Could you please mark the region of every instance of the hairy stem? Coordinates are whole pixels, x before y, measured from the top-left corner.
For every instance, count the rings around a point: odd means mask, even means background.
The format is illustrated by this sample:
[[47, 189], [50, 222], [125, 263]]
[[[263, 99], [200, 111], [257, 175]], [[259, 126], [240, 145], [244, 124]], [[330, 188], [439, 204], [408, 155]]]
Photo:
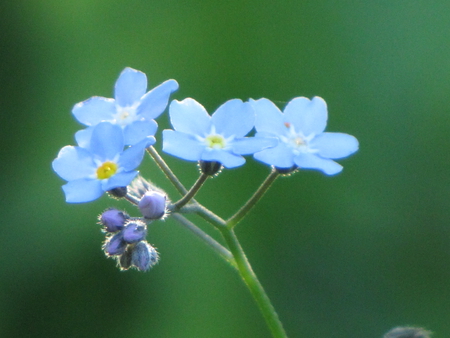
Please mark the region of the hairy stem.
[[200, 189], [205, 181], [207, 180], [209, 176], [202, 173], [200, 176], [188, 192], [178, 201], [174, 203], [174, 207], [176, 211], [177, 210], [181, 208], [189, 202], [195, 195]]

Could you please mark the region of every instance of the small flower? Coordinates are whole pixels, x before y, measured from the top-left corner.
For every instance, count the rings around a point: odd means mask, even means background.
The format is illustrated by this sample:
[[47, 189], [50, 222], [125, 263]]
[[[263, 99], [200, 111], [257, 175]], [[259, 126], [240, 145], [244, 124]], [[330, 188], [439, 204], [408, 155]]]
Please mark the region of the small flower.
[[243, 165], [246, 161], [241, 155], [251, 154], [276, 144], [276, 140], [272, 138], [264, 138], [244, 137], [253, 129], [255, 117], [254, 111], [249, 104], [237, 99], [228, 101], [218, 108], [211, 117], [202, 105], [189, 97], [182, 101], [172, 101], [169, 108], [170, 119], [175, 130], [163, 130], [163, 151], [177, 157], [190, 161], [217, 161], [227, 168], [231, 168]]
[[155, 191], [147, 191], [141, 199], [138, 204], [139, 209], [144, 217], [150, 219], [158, 219], [163, 217], [165, 213], [166, 207], [166, 195]]
[[120, 127], [107, 122], [101, 122], [93, 128], [92, 135], [88, 143], [85, 147], [75, 146], [67, 146], [61, 149], [57, 157], [52, 164], [53, 170], [62, 178], [69, 182], [62, 186], [66, 196], [66, 201], [70, 203], [77, 203], [93, 201], [101, 196], [104, 192], [114, 188], [127, 186], [139, 172], [134, 170], [138, 167], [143, 157], [145, 148], [154, 142], [154, 137], [148, 137], [137, 144], [124, 150], [123, 134]]
[[126, 221], [129, 217], [126, 213], [113, 208], [110, 208], [102, 213], [99, 218], [100, 222], [104, 227], [105, 231], [110, 232], [116, 232], [122, 229], [123, 228]]
[[412, 327], [396, 327], [384, 335], [384, 338], [430, 338], [431, 336], [431, 332], [426, 330], [422, 328]]
[[324, 132], [327, 121], [327, 107], [325, 101], [319, 97], [315, 97], [311, 100], [304, 97], [298, 97], [290, 101], [285, 108], [283, 114], [269, 99], [250, 100], [250, 104], [254, 107], [256, 114], [255, 127], [257, 131], [256, 138], [269, 136], [278, 138], [279, 142], [277, 146], [255, 153], [254, 157], [258, 160], [281, 169], [298, 167], [306, 169], [317, 169], [328, 175], [333, 175], [339, 173], [343, 167], [332, 160], [347, 157], [358, 150], [358, 140], [349, 134]]
[[120, 75], [115, 85], [115, 99], [94, 96], [87, 100], [79, 103], [74, 106], [72, 113], [79, 122], [89, 127], [76, 133], [76, 138], [79, 145], [82, 146], [88, 142], [94, 126], [102, 121], [107, 121], [119, 126], [123, 129], [125, 145], [131, 145], [136, 144], [146, 137], [154, 135], [157, 129], [157, 124], [154, 120], [166, 109], [170, 94], [178, 89], [178, 83], [174, 80], [168, 80], [146, 93], [147, 89], [147, 78], [145, 74], [137, 70], [130, 68], [125, 68]]
[[147, 234], [147, 228], [145, 223], [139, 220], [131, 220], [133, 221], [128, 221], [125, 225], [122, 231], [123, 240], [129, 244], [138, 242], [144, 240]]
[[155, 248], [146, 242], [142, 241], [137, 243], [132, 250], [131, 262], [138, 270], [143, 271], [147, 271], [158, 262], [159, 256]]

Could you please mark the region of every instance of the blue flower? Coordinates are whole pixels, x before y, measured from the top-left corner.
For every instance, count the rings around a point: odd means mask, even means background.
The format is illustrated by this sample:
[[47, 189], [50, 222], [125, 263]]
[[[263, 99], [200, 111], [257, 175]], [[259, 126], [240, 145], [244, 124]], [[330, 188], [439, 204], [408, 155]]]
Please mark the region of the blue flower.
[[327, 107], [325, 101], [319, 97], [315, 97], [311, 100], [304, 97], [298, 97], [290, 101], [285, 108], [283, 114], [269, 99], [250, 100], [250, 104], [254, 107], [256, 114], [255, 127], [257, 131], [256, 138], [272, 136], [278, 138], [279, 142], [277, 146], [254, 154], [255, 159], [278, 168], [289, 168], [296, 167], [319, 170], [328, 175], [333, 175], [339, 173], [343, 167], [332, 160], [346, 157], [357, 151], [359, 146], [356, 138], [348, 134], [324, 132], [327, 121]]
[[102, 122], [93, 127], [92, 135], [89, 139], [89, 144], [83, 147], [77, 146], [67, 146], [61, 149], [57, 157], [52, 164], [53, 170], [62, 178], [69, 182], [62, 187], [65, 193], [67, 202], [72, 203], [88, 202], [97, 199], [105, 192], [114, 188], [127, 186], [138, 173], [135, 169], [137, 168], [142, 160], [145, 148], [154, 143], [155, 141], [153, 137], [148, 137], [137, 144], [124, 150], [123, 134], [121, 128], [108, 122]]
[[241, 155], [252, 154], [263, 149], [276, 144], [276, 139], [270, 138], [264, 138], [244, 137], [254, 128], [255, 115], [251, 105], [238, 99], [228, 101], [218, 108], [211, 117], [202, 105], [190, 97], [182, 101], [172, 101], [169, 108], [171, 123], [175, 130], [163, 130], [163, 151], [177, 157], [190, 161], [214, 161], [219, 162], [227, 168], [231, 168], [243, 165], [246, 161]]
[[72, 112], [76, 119], [81, 123], [90, 127], [76, 133], [76, 141], [82, 146], [88, 143], [93, 127], [101, 121], [107, 121], [118, 125], [123, 129], [124, 137], [124, 143], [127, 145], [133, 145], [144, 139], [145, 137], [154, 135], [157, 129], [157, 124], [154, 120], [166, 109], [170, 94], [178, 89], [178, 83], [174, 80], [168, 80], [146, 93], [147, 89], [147, 78], [145, 74], [137, 70], [130, 68], [125, 68], [120, 75], [115, 85], [115, 100], [113, 99], [96, 96], [75, 105]]

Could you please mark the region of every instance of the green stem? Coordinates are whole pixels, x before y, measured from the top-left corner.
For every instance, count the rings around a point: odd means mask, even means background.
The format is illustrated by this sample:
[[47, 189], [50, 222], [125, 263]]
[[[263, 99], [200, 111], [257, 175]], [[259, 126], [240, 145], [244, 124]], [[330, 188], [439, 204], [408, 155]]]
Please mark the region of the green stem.
[[260, 310], [274, 338], [287, 338], [286, 333], [278, 316], [256, 275], [253, 271], [241, 246], [235, 234], [233, 229], [227, 228], [221, 228], [222, 234], [231, 252], [235, 259], [240, 274], [250, 291], [259, 307]]
[[178, 210], [188, 203], [195, 195], [200, 189], [203, 184], [208, 178], [210, 176], [203, 174], [200, 175], [200, 176], [188, 192], [178, 201], [174, 203], [174, 206], [175, 210]]
[[181, 195], [185, 195], [188, 191], [187, 190], [184, 186], [179, 180], [156, 150], [154, 147], [150, 146], [151, 147], [146, 148], [147, 151], [157, 164], [174, 186], [180, 193]]
[[265, 193], [271, 185], [280, 174], [273, 168], [271, 172], [267, 177], [258, 189], [242, 208], [237, 211], [234, 215], [227, 220], [227, 227], [231, 229], [241, 220], [243, 219], [248, 212], [252, 209]]
[[171, 216], [201, 239], [225, 260], [230, 263], [233, 267], [237, 269], [237, 265], [232, 253], [215, 240], [198, 227], [193, 223], [183, 216], [177, 213], [173, 213]]

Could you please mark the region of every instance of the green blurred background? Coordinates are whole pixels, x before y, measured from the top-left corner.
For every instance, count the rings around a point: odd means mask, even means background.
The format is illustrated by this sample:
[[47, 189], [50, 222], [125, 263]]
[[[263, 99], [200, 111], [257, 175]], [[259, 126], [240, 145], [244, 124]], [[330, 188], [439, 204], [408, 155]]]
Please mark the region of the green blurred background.
[[[90, 204], [66, 205], [61, 188], [64, 182], [51, 171], [51, 163], [61, 147], [74, 143], [73, 133], [83, 127], [70, 115], [73, 105], [94, 95], [112, 97], [114, 83], [124, 67], [129, 66], [147, 73], [150, 88], [172, 77], [181, 85], [174, 98], [194, 97], [211, 112], [228, 99], [268, 97], [282, 107], [295, 96], [323, 96], [329, 107], [328, 131], [341, 131], [357, 136], [361, 149], [355, 156], [341, 161], [345, 170], [333, 178], [308, 170], [278, 181], [236, 231], [289, 336], [318, 338], [379, 337], [395, 325], [421, 325], [436, 332], [436, 337], [449, 337], [450, 327], [449, 133], [450, 129], [450, 1], [407, 1], [255, 1], [191, 1], [25, 0], [0, 3], [1, 162], [0, 337], [271, 337], [251, 297], [236, 273], [194, 236], [171, 219], [151, 225], [148, 238], [160, 251], [162, 262], [149, 273], [119, 272], [113, 260], [105, 258], [100, 246], [103, 238], [95, 217], [108, 206], [122, 207], [136, 215], [130, 206], [104, 197]], [[225, 172], [205, 185], [197, 199], [223, 217], [229, 216], [245, 201], [269, 172], [266, 166], [249, 158], [246, 166]], [[197, 171], [195, 164], [164, 156], [186, 186], [195, 182]], [[141, 171], [176, 198], [176, 194], [148, 157]], [[161, 130], [169, 127], [167, 115], [157, 119]], [[198, 225], [216, 236], [215, 231], [201, 221]]]

